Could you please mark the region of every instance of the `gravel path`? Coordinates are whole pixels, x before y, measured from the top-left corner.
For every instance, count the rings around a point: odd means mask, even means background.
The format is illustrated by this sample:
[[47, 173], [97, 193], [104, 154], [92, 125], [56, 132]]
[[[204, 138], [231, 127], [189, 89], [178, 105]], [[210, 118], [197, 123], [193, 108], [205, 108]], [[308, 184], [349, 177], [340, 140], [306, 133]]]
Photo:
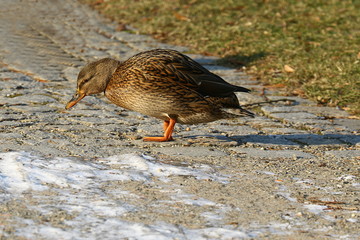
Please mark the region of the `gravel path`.
[[[103, 96], [87, 97], [71, 111], [65, 111], [64, 106], [74, 93], [78, 71], [86, 62], [105, 57], [124, 60], [138, 52], [154, 48], [169, 48], [186, 51], [184, 47], [166, 45], [146, 36], [114, 31], [115, 25], [105, 20], [94, 11], [72, 0], [0, 1], [0, 174], [0, 239], [144, 239], [241, 239], [245, 238], [268, 239], [360, 239], [360, 217], [360, 164], [360, 120], [352, 118], [345, 112], [331, 107], [320, 107], [308, 100], [289, 96], [289, 101], [263, 105], [257, 109], [258, 116], [254, 119], [243, 118], [191, 126], [177, 125], [173, 142], [161, 143], [142, 142], [142, 136], [162, 135], [162, 123], [158, 120], [116, 107]], [[254, 94], [238, 94], [243, 105], [267, 100], [259, 94], [264, 90], [269, 100], [282, 99], [279, 92], [266, 88], [240, 71], [216, 65], [216, 59], [199, 55], [189, 55], [231, 83], [254, 89]]]

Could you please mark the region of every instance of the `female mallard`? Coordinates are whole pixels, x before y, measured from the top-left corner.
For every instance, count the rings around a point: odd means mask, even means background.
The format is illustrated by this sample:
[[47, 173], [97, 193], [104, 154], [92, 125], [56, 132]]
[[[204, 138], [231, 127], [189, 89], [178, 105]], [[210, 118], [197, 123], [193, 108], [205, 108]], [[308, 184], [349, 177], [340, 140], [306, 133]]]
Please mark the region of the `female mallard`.
[[[172, 140], [172, 133], [176, 122], [186, 124], [204, 123], [226, 118], [232, 118], [242, 116], [254, 117], [254, 114], [241, 108], [234, 92], [249, 92], [249, 89], [229, 84], [220, 77], [212, 73], [190, 58], [174, 50], [156, 49], [140, 53], [123, 62], [108, 58], [102, 59], [88, 64], [80, 71], [77, 81], [77, 90], [75, 96], [66, 104], [66, 109], [71, 108], [86, 96], [103, 92], [108, 99], [120, 107], [164, 120], [164, 137], [145, 137], [143, 141], [167, 141]], [[238, 109], [239, 115], [224, 111], [225, 108]]]

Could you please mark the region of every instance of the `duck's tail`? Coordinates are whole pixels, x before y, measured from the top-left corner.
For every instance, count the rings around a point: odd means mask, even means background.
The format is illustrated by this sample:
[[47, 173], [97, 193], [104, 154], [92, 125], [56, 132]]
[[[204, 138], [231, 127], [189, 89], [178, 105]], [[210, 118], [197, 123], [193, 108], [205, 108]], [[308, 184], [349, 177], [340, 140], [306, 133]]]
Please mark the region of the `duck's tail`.
[[236, 108], [232, 108], [222, 109], [229, 114], [229, 118], [245, 117], [249, 117], [254, 118], [255, 116], [255, 114], [247, 110], [240, 107], [240, 106]]
[[239, 106], [239, 110], [238, 108], [240, 114], [246, 116], [254, 118], [255, 116], [255, 114], [247, 110], [240, 107]]
[[246, 93], [251, 92], [251, 90], [240, 86], [235, 86], [237, 87], [235, 91], [233, 92], [248, 92]]

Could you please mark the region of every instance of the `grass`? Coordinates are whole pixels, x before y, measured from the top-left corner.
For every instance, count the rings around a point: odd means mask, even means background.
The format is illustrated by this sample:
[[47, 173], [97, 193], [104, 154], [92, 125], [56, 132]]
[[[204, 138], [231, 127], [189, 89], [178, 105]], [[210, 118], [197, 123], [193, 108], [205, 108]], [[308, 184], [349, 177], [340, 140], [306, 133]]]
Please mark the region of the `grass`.
[[227, 0], [220, 1], [212, 0], [137, 0], [132, 1], [120, 0], [81, 0], [97, 9], [106, 16], [118, 22], [120, 27], [128, 24], [138, 29], [139, 33], [150, 34], [161, 41], [190, 47], [194, 52], [221, 57], [223, 62], [240, 68], [244, 66], [247, 72], [265, 83], [282, 87], [286, 87], [289, 95], [298, 95], [312, 99], [323, 105], [340, 107], [356, 115], [360, 115], [360, 1], [354, 0]]

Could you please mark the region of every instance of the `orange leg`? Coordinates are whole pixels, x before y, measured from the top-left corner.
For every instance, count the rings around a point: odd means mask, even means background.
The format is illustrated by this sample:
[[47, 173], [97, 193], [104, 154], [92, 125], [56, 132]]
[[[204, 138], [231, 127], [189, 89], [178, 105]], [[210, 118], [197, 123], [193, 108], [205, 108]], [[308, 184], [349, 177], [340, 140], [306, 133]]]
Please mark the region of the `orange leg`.
[[171, 141], [173, 140], [172, 135], [176, 121], [175, 119], [171, 119], [171, 117], [169, 121], [164, 121], [164, 136], [162, 137], [146, 137], [142, 139], [145, 141], [153, 141], [160, 142]]
[[169, 125], [169, 121], [164, 121], [163, 127], [164, 133], [166, 131]]
[[[168, 128], [169, 124], [170, 124], [170, 120], [168, 121], [164, 121], [163, 127], [164, 133], [165, 133]], [[173, 141], [173, 139], [170, 133], [170, 137], [168, 141]], [[176, 121], [174, 120], [175, 121], [174, 126], [176, 122]]]

